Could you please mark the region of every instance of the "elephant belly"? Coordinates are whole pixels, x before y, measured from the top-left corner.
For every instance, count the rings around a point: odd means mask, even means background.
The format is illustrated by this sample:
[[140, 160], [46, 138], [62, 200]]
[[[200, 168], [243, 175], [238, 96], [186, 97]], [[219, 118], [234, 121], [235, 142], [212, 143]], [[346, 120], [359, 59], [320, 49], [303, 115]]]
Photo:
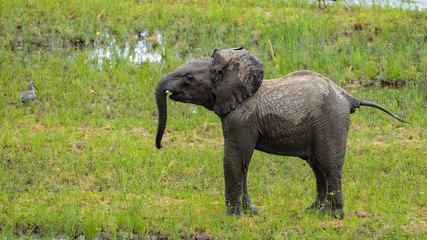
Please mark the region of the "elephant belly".
[[295, 126], [289, 126], [291, 127], [286, 127], [274, 129], [270, 131], [262, 131], [259, 136], [256, 146], [256, 149], [264, 152], [278, 155], [299, 157], [303, 159], [306, 159], [310, 157], [311, 148], [312, 142], [310, 139], [312, 139], [311, 134], [310, 127], [307, 128]]

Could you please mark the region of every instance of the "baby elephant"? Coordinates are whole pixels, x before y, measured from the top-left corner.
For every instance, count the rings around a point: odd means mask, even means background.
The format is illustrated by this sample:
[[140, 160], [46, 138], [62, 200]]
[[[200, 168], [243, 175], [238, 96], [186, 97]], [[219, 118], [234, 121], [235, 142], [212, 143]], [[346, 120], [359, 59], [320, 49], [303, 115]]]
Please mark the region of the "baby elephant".
[[247, 188], [247, 178], [248, 168], [254, 149], [273, 154], [298, 157], [308, 162], [315, 175], [317, 188], [316, 199], [306, 209], [340, 218], [344, 217], [341, 180], [351, 113], [361, 106], [368, 106], [378, 108], [401, 122], [405, 121], [378, 104], [356, 99], [329, 79], [317, 73], [309, 71], [298, 71], [276, 79], [263, 81], [264, 71], [261, 61], [248, 51], [242, 48], [215, 50], [211, 58], [202, 57], [183, 65], [162, 78], [156, 87], [155, 96], [158, 109], [158, 124], [156, 136], [156, 148], [162, 148], [161, 140], [165, 130], [167, 118], [166, 96], [169, 91], [171, 100], [200, 105], [215, 112], [221, 120], [224, 139], [224, 154], [223, 163], [225, 183], [225, 199], [228, 215], [239, 215], [245, 212], [257, 215], [258, 209], [251, 202]]

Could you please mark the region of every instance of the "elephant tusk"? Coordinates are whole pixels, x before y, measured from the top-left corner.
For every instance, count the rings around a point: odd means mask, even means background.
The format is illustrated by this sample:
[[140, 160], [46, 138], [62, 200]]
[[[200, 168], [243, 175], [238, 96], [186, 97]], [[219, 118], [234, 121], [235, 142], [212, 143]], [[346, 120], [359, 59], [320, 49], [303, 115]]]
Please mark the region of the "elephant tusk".
[[167, 94], [171, 91], [167, 90], [166, 89], [165, 94]]

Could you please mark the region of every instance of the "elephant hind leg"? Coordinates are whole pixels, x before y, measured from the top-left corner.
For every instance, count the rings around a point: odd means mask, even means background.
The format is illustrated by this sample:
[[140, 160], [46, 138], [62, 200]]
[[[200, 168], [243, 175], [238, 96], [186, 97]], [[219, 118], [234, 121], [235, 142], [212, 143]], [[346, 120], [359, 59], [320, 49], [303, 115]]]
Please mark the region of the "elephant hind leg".
[[342, 175], [342, 169], [344, 161], [345, 147], [338, 156], [334, 157], [327, 154], [323, 155], [324, 158], [319, 159], [318, 163], [318, 167], [324, 175], [323, 175], [326, 180], [326, 186], [325, 190], [326, 196], [321, 196], [327, 199], [322, 206], [317, 212], [323, 215], [326, 214], [339, 218], [343, 218], [344, 214], [343, 208], [344, 202], [343, 204], [342, 187], [341, 183]]
[[324, 174], [319, 167], [309, 160], [310, 167], [311, 167], [314, 173], [316, 181], [316, 197], [315, 201], [305, 208], [305, 210], [318, 210], [322, 207], [326, 200], [327, 187], [327, 183], [326, 178]]
[[336, 116], [333, 120], [331, 124], [320, 124], [316, 131], [317, 135], [316, 144], [314, 150], [314, 163], [323, 173], [326, 180], [327, 191], [326, 192], [326, 201], [323, 205], [317, 212], [321, 214], [327, 214], [339, 218], [343, 218], [344, 215], [343, 206], [342, 184], [341, 186], [342, 172], [346, 149], [346, 143], [349, 124], [349, 114]]
[[334, 217], [342, 219], [344, 217], [343, 204], [343, 200], [341, 184], [342, 172], [337, 170], [336, 172], [328, 172], [325, 174], [327, 181], [328, 187], [328, 191], [326, 201], [323, 205], [317, 212], [322, 215], [327, 214]]

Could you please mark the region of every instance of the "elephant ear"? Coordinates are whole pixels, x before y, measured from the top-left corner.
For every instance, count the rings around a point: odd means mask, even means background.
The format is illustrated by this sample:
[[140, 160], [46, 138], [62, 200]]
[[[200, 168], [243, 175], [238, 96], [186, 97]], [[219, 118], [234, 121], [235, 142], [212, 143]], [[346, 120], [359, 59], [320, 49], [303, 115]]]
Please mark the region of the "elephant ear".
[[216, 97], [214, 108], [215, 113], [220, 116], [227, 114], [232, 110], [237, 107], [237, 105], [255, 93], [261, 85], [264, 75], [263, 65], [259, 59], [250, 52], [242, 48], [231, 48], [233, 49], [215, 50], [212, 56], [213, 60], [212, 73], [214, 76], [215, 86], [214, 93]]

